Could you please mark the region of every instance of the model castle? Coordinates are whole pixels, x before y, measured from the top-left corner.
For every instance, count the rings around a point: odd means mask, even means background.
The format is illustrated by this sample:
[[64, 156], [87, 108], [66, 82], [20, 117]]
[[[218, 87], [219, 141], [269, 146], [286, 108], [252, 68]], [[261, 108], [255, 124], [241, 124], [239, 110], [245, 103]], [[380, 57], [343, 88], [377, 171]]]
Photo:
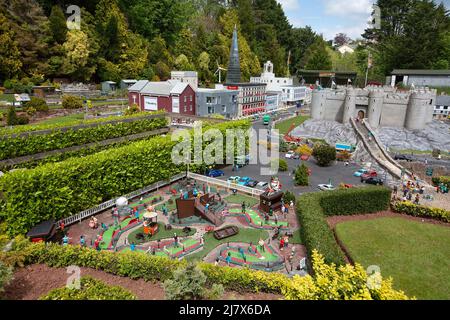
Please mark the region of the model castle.
[[371, 127], [374, 129], [381, 127], [404, 127], [409, 130], [421, 130], [425, 128], [426, 124], [432, 122], [434, 109], [437, 93], [435, 89], [430, 89], [426, 88], [408, 91], [400, 91], [394, 88], [387, 86], [369, 86], [363, 89], [348, 87], [339, 87], [336, 89], [328, 89], [314, 90], [312, 95], [311, 112], [312, 118], [318, 120], [329, 120], [347, 124], [351, 118], [367, 118]]

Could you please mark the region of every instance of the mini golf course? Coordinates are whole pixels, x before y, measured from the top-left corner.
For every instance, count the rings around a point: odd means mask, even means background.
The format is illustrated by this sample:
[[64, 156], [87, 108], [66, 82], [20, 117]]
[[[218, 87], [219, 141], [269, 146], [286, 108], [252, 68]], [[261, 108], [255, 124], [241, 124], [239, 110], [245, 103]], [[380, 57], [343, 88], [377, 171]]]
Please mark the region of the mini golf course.
[[242, 210], [238, 208], [233, 208], [228, 211], [228, 216], [240, 217], [245, 217], [250, 226], [254, 228], [260, 228], [271, 229], [277, 226], [285, 230], [288, 226], [288, 222], [282, 221], [278, 221], [276, 225], [274, 220], [269, 220], [267, 223], [259, 211], [252, 209], [246, 209], [246, 213], [242, 213]]
[[247, 245], [239, 247], [231, 247], [225, 248], [220, 251], [220, 258], [222, 261], [226, 261], [228, 255], [230, 256], [231, 260], [230, 264], [241, 266], [246, 265], [254, 269], [263, 269], [278, 270], [284, 267], [284, 260], [275, 252], [271, 246], [266, 244], [262, 247], [258, 245], [252, 245], [251, 247]]

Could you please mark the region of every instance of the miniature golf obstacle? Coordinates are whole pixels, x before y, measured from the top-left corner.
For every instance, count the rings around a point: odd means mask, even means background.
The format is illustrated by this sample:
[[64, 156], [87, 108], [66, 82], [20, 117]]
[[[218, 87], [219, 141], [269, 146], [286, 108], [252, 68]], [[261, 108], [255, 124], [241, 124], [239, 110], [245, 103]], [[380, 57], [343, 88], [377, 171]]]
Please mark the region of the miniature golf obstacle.
[[[239, 233], [239, 231], [238, 227], [234, 226], [230, 226], [214, 231], [214, 235], [215, 239], [220, 240], [226, 239]], [[228, 245], [229, 247], [229, 242]]]
[[266, 192], [260, 195], [260, 210], [261, 210], [266, 213], [274, 212], [281, 209], [282, 205], [281, 201], [284, 195], [285, 194], [281, 191], [274, 192], [266, 191]]
[[[144, 230], [144, 234], [149, 234], [152, 236], [158, 232], [159, 230], [159, 226], [157, 222], [157, 212], [147, 211], [143, 214], [144, 223], [143, 221]], [[152, 209], [151, 206], [150, 209]]]
[[128, 205], [128, 199], [125, 197], [119, 197], [116, 201], [116, 205], [119, 216], [122, 217], [129, 216], [131, 213], [131, 209]]

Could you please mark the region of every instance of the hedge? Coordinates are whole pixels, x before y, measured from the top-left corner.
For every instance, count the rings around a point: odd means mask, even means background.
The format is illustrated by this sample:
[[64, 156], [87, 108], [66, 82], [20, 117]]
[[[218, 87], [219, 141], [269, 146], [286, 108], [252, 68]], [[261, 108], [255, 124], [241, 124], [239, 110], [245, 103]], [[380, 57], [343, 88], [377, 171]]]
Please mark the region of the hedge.
[[440, 208], [435, 208], [424, 206], [418, 205], [408, 202], [396, 202], [392, 204], [392, 208], [395, 212], [405, 214], [412, 216], [419, 217], [431, 218], [439, 220], [450, 223], [450, 211], [445, 210]]
[[[385, 280], [380, 278], [380, 286], [375, 288], [367, 287], [369, 280], [363, 267], [358, 265], [339, 268], [325, 264], [323, 258], [315, 251], [312, 255], [312, 262], [316, 277], [307, 276], [303, 277], [295, 276], [292, 279], [281, 273], [271, 273], [242, 268], [221, 267], [202, 262], [197, 264], [207, 277], [209, 285], [216, 283], [224, 285], [227, 289], [242, 292], [266, 292], [284, 295], [286, 299], [409, 299], [403, 292], [394, 290], [390, 279]], [[105, 272], [133, 279], [143, 279], [147, 281], [164, 281], [173, 277], [174, 270], [187, 265], [186, 260], [173, 260], [163, 257], [152, 256], [141, 252], [128, 252], [120, 253], [108, 251], [97, 251], [93, 249], [76, 246], [61, 246], [57, 244], [31, 243], [27, 241], [21, 241], [11, 252], [0, 252], [0, 261], [6, 261], [13, 266], [23, 266], [33, 264], [45, 264], [51, 267], [67, 267], [73, 265], [101, 270]]]
[[17, 126], [12, 128], [8, 127], [4, 127], [0, 128], [0, 137], [5, 138], [8, 136], [38, 131], [54, 130], [63, 128], [71, 126], [84, 125], [95, 124], [99, 124], [107, 122], [122, 120], [146, 117], [153, 114], [164, 114], [164, 112], [157, 111], [159, 112], [144, 112], [127, 116], [110, 116], [102, 118], [98, 118], [86, 120], [78, 120], [76, 119], [69, 122], [46, 124], [37, 124]]
[[7, 136], [0, 138], [0, 160], [14, 158], [54, 150], [91, 143], [124, 136], [155, 130], [167, 126], [167, 121], [164, 117], [148, 119], [137, 117], [134, 121], [128, 122], [104, 123], [106, 124], [99, 123], [98, 126], [83, 128], [76, 130], [72, 130], [62, 131], [61, 128], [57, 129], [45, 134], [22, 136], [13, 137]]
[[370, 187], [346, 189], [316, 193], [311, 193], [303, 195], [298, 199], [296, 208], [299, 220], [301, 226], [300, 230], [303, 242], [307, 248], [308, 254], [311, 258], [312, 251], [316, 250], [324, 256], [326, 263], [334, 263], [338, 265], [343, 265], [346, 263], [344, 254], [336, 242], [334, 235], [326, 220], [326, 216], [341, 215], [348, 215], [372, 213], [387, 210], [390, 204], [390, 189], [383, 187]]
[[[31, 169], [25, 169], [9, 172], [0, 178], [0, 211], [8, 226], [8, 235], [24, 234], [39, 222], [53, 218], [58, 219], [64, 218], [114, 198], [142, 188], [158, 181], [164, 180], [186, 169], [183, 165], [178, 166], [172, 163], [171, 158], [172, 149], [176, 142], [172, 142], [170, 135], [137, 142], [118, 148], [109, 149], [98, 153], [81, 158], [72, 158], [55, 164], [51, 163]], [[233, 128], [249, 128], [249, 121], [236, 121], [215, 124], [214, 128], [223, 131]]]
[[110, 286], [101, 281], [88, 276], [80, 278], [80, 289], [66, 287], [54, 289], [45, 295], [39, 298], [39, 300], [136, 300], [136, 297], [130, 292], [119, 286]]
[[448, 176], [442, 176], [440, 177], [434, 177], [433, 176], [432, 181], [435, 186], [437, 186], [442, 183], [448, 188], [450, 188], [450, 177]]

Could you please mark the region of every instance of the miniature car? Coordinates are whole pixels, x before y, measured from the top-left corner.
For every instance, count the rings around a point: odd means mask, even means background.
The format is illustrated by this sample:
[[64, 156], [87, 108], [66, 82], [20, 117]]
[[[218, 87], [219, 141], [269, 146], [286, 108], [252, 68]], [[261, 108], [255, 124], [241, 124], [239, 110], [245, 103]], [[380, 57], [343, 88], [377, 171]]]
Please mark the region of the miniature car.
[[357, 177], [361, 177], [362, 175], [367, 173], [368, 171], [369, 170], [363, 168], [361, 169], [360, 169], [353, 174], [353, 176]]
[[207, 176], [212, 177], [218, 177], [223, 176], [226, 174], [221, 170], [209, 170], [207, 174]]
[[318, 187], [320, 190], [325, 191], [329, 191], [336, 190], [336, 189], [333, 185], [329, 184], [319, 184]]
[[368, 184], [377, 185], [383, 185], [384, 183], [382, 179], [375, 177], [371, 177], [361, 182], [364, 182]]
[[377, 177], [378, 175], [376, 171], [372, 170], [371, 170], [366, 173], [362, 175], [361, 176], [361, 182], [363, 182], [363, 181], [368, 179], [369, 178], [373, 177]]
[[247, 182], [246, 186], [253, 188], [254, 188], [258, 185], [258, 181], [252, 180], [251, 180]]
[[240, 180], [240, 176], [231, 176], [233, 177], [229, 177], [227, 180], [228, 182], [235, 183]]
[[288, 151], [285, 156], [285, 158], [289, 159], [293, 159], [294, 155], [295, 157], [295, 152], [293, 151]]
[[237, 181], [238, 185], [245, 186], [246, 186], [246, 184], [252, 179], [249, 177], [242, 177]]

